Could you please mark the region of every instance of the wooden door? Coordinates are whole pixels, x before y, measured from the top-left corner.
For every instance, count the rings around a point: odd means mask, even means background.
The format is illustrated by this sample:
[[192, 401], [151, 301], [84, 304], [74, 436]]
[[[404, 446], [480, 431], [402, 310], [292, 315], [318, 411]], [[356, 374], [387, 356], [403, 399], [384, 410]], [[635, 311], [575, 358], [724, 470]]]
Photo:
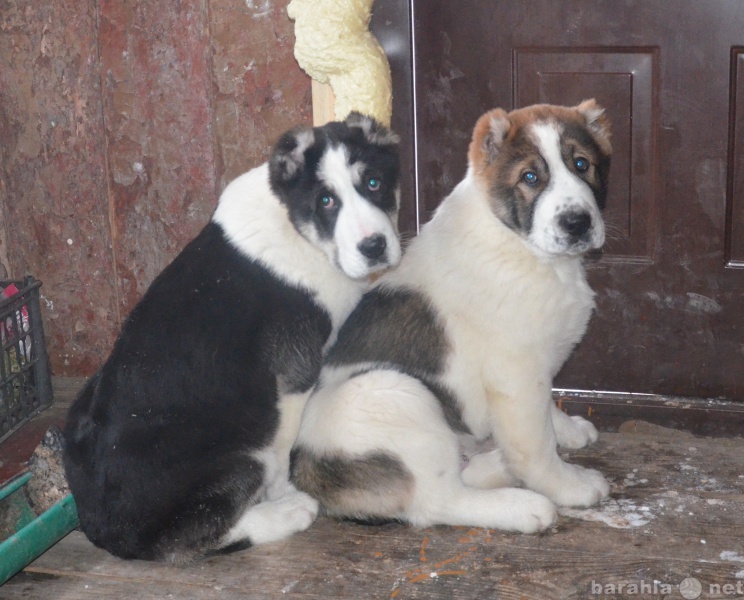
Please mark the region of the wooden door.
[[538, 102], [573, 104], [592, 96], [607, 108], [613, 127], [614, 155], [606, 216], [611, 236], [601, 254], [588, 260], [590, 282], [598, 294], [598, 307], [586, 337], [555, 383], [562, 388], [744, 400], [744, 2], [737, 0], [465, 0], [377, 0], [373, 29], [391, 56], [395, 82], [395, 126], [409, 142], [403, 165], [410, 174], [402, 218], [404, 228], [415, 230], [464, 175], [467, 143], [478, 115], [493, 107], [514, 108]]

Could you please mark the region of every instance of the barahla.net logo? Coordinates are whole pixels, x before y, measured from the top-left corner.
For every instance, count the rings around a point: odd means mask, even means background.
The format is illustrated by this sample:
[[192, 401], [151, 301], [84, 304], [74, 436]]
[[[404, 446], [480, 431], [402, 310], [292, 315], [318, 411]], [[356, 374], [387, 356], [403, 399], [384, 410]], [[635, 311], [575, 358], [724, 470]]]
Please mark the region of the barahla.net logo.
[[675, 590], [679, 591], [680, 596], [686, 600], [696, 600], [702, 597], [704, 590], [707, 597], [719, 598], [728, 596], [737, 597], [744, 595], [744, 581], [740, 580], [735, 583], [718, 584], [712, 583], [705, 586], [701, 581], [693, 577], [687, 577], [677, 585], [662, 582], [655, 580], [650, 582], [646, 581], [614, 583], [602, 583], [592, 580], [590, 587], [591, 595], [597, 595], [627, 597], [637, 595], [657, 595], [661, 597], [673, 594]]

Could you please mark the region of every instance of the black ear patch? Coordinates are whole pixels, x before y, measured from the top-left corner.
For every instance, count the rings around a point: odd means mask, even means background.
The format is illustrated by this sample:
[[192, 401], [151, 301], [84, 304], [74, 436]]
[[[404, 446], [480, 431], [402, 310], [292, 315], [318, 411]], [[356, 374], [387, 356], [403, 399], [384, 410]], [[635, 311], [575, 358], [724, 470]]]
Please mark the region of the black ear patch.
[[344, 122], [350, 128], [360, 128], [367, 140], [371, 143], [384, 146], [391, 145], [397, 145], [400, 140], [397, 134], [388, 129], [373, 118], [357, 112], [351, 112], [346, 118]]
[[305, 151], [315, 143], [315, 132], [311, 127], [299, 126], [285, 133], [276, 144], [269, 161], [270, 181], [275, 182], [287, 183], [294, 179], [305, 166]]

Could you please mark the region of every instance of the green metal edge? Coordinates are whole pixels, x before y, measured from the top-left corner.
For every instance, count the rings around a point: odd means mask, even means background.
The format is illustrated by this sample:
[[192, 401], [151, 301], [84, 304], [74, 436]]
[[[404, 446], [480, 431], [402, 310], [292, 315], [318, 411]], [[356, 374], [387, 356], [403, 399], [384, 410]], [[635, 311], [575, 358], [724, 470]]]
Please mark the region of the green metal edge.
[[21, 530], [0, 544], [0, 586], [62, 538], [79, 524], [76, 506], [72, 495], [68, 495]]
[[7, 497], [24, 485], [31, 479], [31, 472], [26, 472], [22, 474], [11, 480], [0, 489], [0, 501], [4, 500]]

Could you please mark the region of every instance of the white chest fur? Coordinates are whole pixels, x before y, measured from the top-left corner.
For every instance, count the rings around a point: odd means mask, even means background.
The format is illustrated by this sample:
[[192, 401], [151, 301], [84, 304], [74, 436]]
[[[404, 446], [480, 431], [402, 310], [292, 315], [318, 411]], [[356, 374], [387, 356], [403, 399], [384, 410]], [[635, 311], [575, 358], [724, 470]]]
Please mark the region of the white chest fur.
[[477, 435], [489, 433], [484, 385], [509, 386], [509, 378], [528, 371], [528, 377], [543, 379], [548, 385], [574, 346], [584, 334], [594, 305], [593, 294], [586, 281], [581, 258], [539, 255], [521, 238], [501, 223], [491, 210], [486, 197], [470, 179], [466, 178], [443, 203], [434, 218], [410, 247], [401, 268], [385, 277], [392, 283], [409, 286], [414, 280], [418, 289], [427, 296], [444, 324], [451, 347], [444, 380], [457, 396], [468, 399], [463, 416]]

